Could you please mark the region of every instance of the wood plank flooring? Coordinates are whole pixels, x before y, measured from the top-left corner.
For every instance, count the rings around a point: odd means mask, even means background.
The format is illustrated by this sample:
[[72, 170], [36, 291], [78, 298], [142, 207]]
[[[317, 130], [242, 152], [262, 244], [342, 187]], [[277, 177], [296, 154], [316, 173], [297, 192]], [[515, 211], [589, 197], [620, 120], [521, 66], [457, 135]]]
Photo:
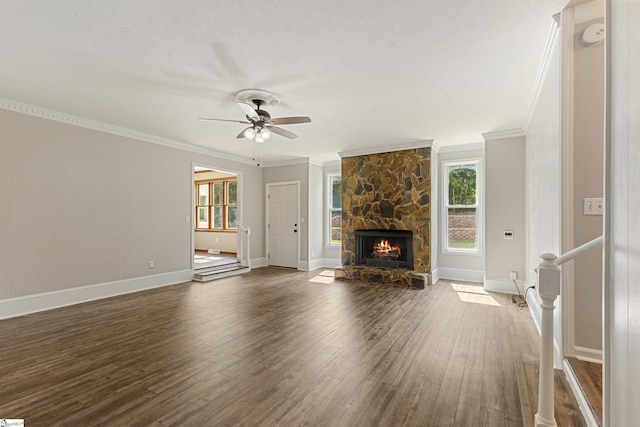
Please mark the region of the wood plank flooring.
[[[556, 369], [554, 372], [554, 414], [557, 426], [583, 427], [587, 426], [574, 396], [562, 370]], [[519, 395], [521, 399], [523, 418], [523, 427], [534, 427], [534, 418], [538, 408], [538, 401], [539, 365], [520, 362], [516, 361], [516, 369], [520, 391]]]
[[602, 365], [598, 363], [588, 362], [572, 357], [566, 357], [582, 389], [594, 415], [599, 424], [602, 425], [603, 412], [602, 401], [603, 394], [602, 385], [603, 376], [602, 371]]
[[330, 271], [301, 272], [275, 268], [261, 268], [244, 275], [207, 283], [186, 283], [0, 321], [0, 418], [24, 418], [27, 426], [246, 426], [270, 425], [293, 426], [523, 426], [514, 362], [538, 363], [538, 336], [527, 308], [519, 312], [507, 294], [484, 294], [481, 287], [459, 287], [457, 293], [451, 282], [442, 281], [424, 290], [333, 280]]

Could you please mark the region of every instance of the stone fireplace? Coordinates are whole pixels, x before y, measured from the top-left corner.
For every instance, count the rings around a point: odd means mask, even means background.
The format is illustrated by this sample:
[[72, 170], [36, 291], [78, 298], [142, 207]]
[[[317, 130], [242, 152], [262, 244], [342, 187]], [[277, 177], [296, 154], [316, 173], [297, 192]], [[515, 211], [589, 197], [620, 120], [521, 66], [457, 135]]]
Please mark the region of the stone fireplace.
[[430, 173], [430, 147], [342, 158], [342, 266], [336, 270], [336, 277], [364, 280], [369, 282], [392, 283], [421, 288], [430, 283], [430, 200], [431, 196]]

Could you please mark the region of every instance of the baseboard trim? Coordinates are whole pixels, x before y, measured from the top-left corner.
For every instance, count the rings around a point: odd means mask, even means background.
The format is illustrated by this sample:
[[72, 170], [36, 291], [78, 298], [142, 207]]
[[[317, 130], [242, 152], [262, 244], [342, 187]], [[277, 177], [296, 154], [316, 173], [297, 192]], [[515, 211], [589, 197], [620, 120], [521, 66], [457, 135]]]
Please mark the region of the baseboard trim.
[[537, 298], [537, 292], [534, 288], [532, 291], [528, 293], [526, 299], [528, 307], [533, 319], [539, 335], [541, 334], [541, 313], [540, 304]]
[[440, 267], [433, 269], [431, 275], [432, 273], [432, 284], [435, 284], [440, 278]]
[[579, 359], [584, 361], [602, 364], [603, 362], [603, 354], [602, 350], [593, 349], [579, 346], [574, 346], [574, 353], [575, 357]]
[[335, 268], [339, 267], [343, 264], [342, 263], [341, 259], [325, 258], [323, 260], [323, 267], [326, 268]]
[[321, 258], [319, 259], [312, 260], [308, 262], [308, 270], [306, 271], [311, 271], [319, 269], [324, 267], [324, 259]]
[[193, 277], [194, 271], [190, 269], [166, 273], [85, 286], [50, 292], [8, 299], [0, 300], [0, 319], [10, 318], [72, 305], [105, 298], [191, 281]]
[[513, 281], [506, 279], [484, 279], [484, 288], [486, 291], [503, 293], [512, 294], [518, 294], [518, 290], [521, 295], [524, 295], [526, 285], [524, 281], [516, 280], [517, 286], [517, 291], [514, 285]]
[[250, 260], [250, 268], [256, 268], [265, 267], [269, 265], [268, 261], [266, 257], [261, 257], [259, 258], [254, 258]]
[[439, 278], [442, 279], [454, 280], [474, 282], [481, 283], [484, 281], [484, 271], [472, 270], [461, 269], [442, 267], [438, 267]]
[[567, 359], [564, 358], [562, 368], [565, 374], [566, 379], [575, 398], [588, 427], [600, 427], [599, 423], [595, 417], [576, 377]]

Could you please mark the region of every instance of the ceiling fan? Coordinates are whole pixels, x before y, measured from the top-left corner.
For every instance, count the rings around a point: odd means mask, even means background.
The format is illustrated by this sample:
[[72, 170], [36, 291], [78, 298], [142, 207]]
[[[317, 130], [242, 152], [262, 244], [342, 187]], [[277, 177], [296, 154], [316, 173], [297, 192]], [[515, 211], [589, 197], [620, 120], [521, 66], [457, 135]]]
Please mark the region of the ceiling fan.
[[[261, 143], [271, 138], [272, 133], [291, 139], [297, 138], [296, 134], [275, 125], [283, 125], [305, 123], [311, 122], [310, 118], [305, 116], [297, 117], [290, 117], [272, 118], [268, 112], [261, 109], [264, 105], [278, 105], [279, 101], [274, 95], [266, 91], [252, 90], [245, 90], [237, 93], [236, 98], [239, 106], [246, 115], [246, 120], [237, 120], [206, 118], [200, 118], [197, 120], [214, 121], [223, 121], [241, 123], [251, 125], [238, 134], [236, 138], [246, 138]], [[249, 104], [253, 103], [255, 108]]]

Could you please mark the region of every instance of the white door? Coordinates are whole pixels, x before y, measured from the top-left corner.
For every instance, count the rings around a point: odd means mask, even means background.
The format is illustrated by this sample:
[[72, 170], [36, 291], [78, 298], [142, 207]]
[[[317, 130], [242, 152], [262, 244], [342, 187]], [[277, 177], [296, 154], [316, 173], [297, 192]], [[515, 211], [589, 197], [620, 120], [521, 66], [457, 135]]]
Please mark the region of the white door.
[[299, 231], [298, 216], [298, 184], [284, 184], [282, 185], [272, 185], [268, 186], [268, 215], [269, 265], [296, 268], [298, 267], [298, 250], [299, 242], [298, 235]]

